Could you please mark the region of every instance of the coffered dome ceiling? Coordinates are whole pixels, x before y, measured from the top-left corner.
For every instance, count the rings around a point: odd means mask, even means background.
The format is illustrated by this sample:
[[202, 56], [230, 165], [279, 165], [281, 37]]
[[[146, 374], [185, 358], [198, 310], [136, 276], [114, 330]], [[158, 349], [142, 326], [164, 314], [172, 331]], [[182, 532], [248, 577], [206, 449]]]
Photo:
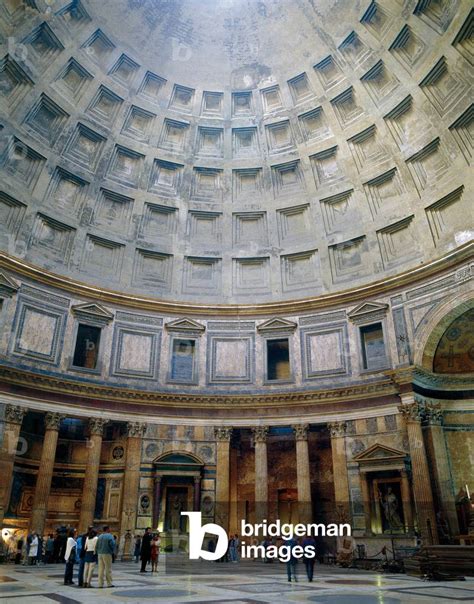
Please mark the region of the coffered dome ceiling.
[[472, 12], [467, 1], [362, 2], [206, 0], [102, 0], [71, 2], [5, 0], [0, 7], [0, 121], [1, 211], [0, 243], [7, 254], [51, 272], [100, 287], [162, 299], [216, 304], [264, 302], [321, 296], [386, 279], [438, 259], [468, 242], [473, 180], [468, 168], [472, 155]]

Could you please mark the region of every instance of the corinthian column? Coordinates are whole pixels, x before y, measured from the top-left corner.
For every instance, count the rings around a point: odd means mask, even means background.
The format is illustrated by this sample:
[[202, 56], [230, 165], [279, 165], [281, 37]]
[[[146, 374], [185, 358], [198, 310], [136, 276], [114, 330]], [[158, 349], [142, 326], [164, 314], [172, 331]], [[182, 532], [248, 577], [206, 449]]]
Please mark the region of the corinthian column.
[[309, 524], [312, 519], [312, 509], [311, 486], [308, 441], [308, 424], [293, 425], [296, 442], [296, 456], [297, 478], [299, 521], [300, 523]]
[[[3, 525], [3, 521], [5, 513], [8, 509], [11, 492], [15, 455], [17, 451], [18, 443], [22, 422], [27, 410], [26, 408], [14, 405], [7, 404], [5, 410], [4, 432], [3, 439], [0, 450], [0, 529]], [[0, 542], [2, 538], [0, 532]]]
[[129, 422], [127, 425], [127, 437], [126, 460], [123, 482], [122, 511], [120, 532], [122, 537], [124, 537], [124, 544], [122, 554], [122, 560], [132, 560], [132, 536], [131, 531], [135, 530], [138, 502], [142, 441], [143, 436], [146, 430], [146, 424], [138, 422]]
[[40, 464], [38, 471], [32, 509], [32, 514], [29, 527], [40, 535], [43, 535], [47, 512], [47, 505], [51, 487], [60, 423], [65, 416], [56, 413], [48, 412], [45, 416], [45, 432], [41, 457]]
[[443, 415], [440, 403], [429, 401], [424, 406], [426, 427], [425, 432], [427, 444], [427, 450], [434, 479], [436, 484], [439, 501], [445, 520], [448, 526], [448, 535], [446, 535], [448, 540], [453, 537], [459, 535], [459, 527], [454, 495], [453, 490], [446, 445], [443, 428]]
[[96, 499], [101, 452], [104, 426], [108, 423], [108, 419], [96, 418], [89, 419], [89, 429], [88, 452], [87, 463], [84, 476], [82, 499], [79, 523], [79, 532], [85, 532], [89, 526], [93, 524]]
[[402, 403], [398, 408], [406, 423], [411, 461], [413, 480], [413, 490], [418, 522], [418, 529], [425, 545], [438, 543], [436, 519], [428, 464], [421, 426], [421, 421], [424, 416], [424, 406], [414, 401], [414, 395], [406, 393], [401, 395]]
[[252, 430], [255, 446], [255, 518], [256, 524], [267, 518], [268, 510], [268, 475], [267, 452], [267, 442], [268, 426], [256, 426]]
[[331, 445], [333, 468], [333, 474], [337, 522], [350, 522], [351, 517], [349, 501], [349, 486], [345, 445], [345, 435], [347, 427], [346, 422], [340, 421], [328, 423], [328, 427], [331, 438]]
[[230, 444], [232, 433], [232, 427], [215, 427], [214, 432], [216, 440], [216, 494], [215, 521], [227, 531], [229, 527], [229, 511], [230, 489]]

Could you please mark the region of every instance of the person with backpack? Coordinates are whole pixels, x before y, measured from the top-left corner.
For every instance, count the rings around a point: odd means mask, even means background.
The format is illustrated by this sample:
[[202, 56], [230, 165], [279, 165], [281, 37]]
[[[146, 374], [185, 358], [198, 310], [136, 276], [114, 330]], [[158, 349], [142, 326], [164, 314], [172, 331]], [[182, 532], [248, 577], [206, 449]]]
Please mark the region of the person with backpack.
[[[77, 577], [78, 581], [78, 586], [82, 588], [84, 580], [85, 558], [85, 542], [89, 532], [86, 532], [77, 538], [76, 550], [77, 552], [76, 561], [78, 564], [78, 573]], [[92, 528], [89, 527], [88, 531]]]
[[64, 585], [74, 585], [73, 578], [73, 574], [74, 564], [76, 560], [76, 539], [75, 539], [77, 532], [75, 529], [71, 529], [66, 543], [66, 549], [64, 557], [66, 564], [64, 578]]

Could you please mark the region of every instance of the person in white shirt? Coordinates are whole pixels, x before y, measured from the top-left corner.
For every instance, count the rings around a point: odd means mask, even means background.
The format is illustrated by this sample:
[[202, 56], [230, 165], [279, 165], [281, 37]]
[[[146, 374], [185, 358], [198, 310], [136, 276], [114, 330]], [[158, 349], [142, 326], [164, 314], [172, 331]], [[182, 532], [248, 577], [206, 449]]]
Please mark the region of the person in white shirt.
[[97, 557], [96, 552], [96, 548], [98, 539], [96, 531], [94, 529], [90, 529], [88, 535], [86, 539], [84, 548], [85, 552], [85, 557], [84, 580], [83, 587], [91, 588], [91, 581]]
[[73, 574], [74, 564], [76, 560], [76, 541], [75, 539], [77, 532], [74, 528], [69, 531], [69, 534], [66, 545], [66, 549], [64, 558], [66, 563], [64, 579], [64, 585], [73, 585]]
[[38, 548], [39, 542], [37, 534], [34, 531], [31, 536], [31, 540], [29, 545], [28, 556], [28, 564], [32, 566], [35, 562], [38, 554]]

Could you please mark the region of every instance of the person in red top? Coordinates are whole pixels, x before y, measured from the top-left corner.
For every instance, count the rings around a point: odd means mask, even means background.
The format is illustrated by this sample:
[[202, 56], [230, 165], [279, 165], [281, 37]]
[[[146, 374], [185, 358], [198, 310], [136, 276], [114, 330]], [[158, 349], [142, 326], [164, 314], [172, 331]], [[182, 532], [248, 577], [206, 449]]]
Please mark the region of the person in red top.
[[160, 539], [159, 533], [155, 533], [153, 537], [151, 544], [151, 556], [152, 572], [157, 571], [161, 540]]

